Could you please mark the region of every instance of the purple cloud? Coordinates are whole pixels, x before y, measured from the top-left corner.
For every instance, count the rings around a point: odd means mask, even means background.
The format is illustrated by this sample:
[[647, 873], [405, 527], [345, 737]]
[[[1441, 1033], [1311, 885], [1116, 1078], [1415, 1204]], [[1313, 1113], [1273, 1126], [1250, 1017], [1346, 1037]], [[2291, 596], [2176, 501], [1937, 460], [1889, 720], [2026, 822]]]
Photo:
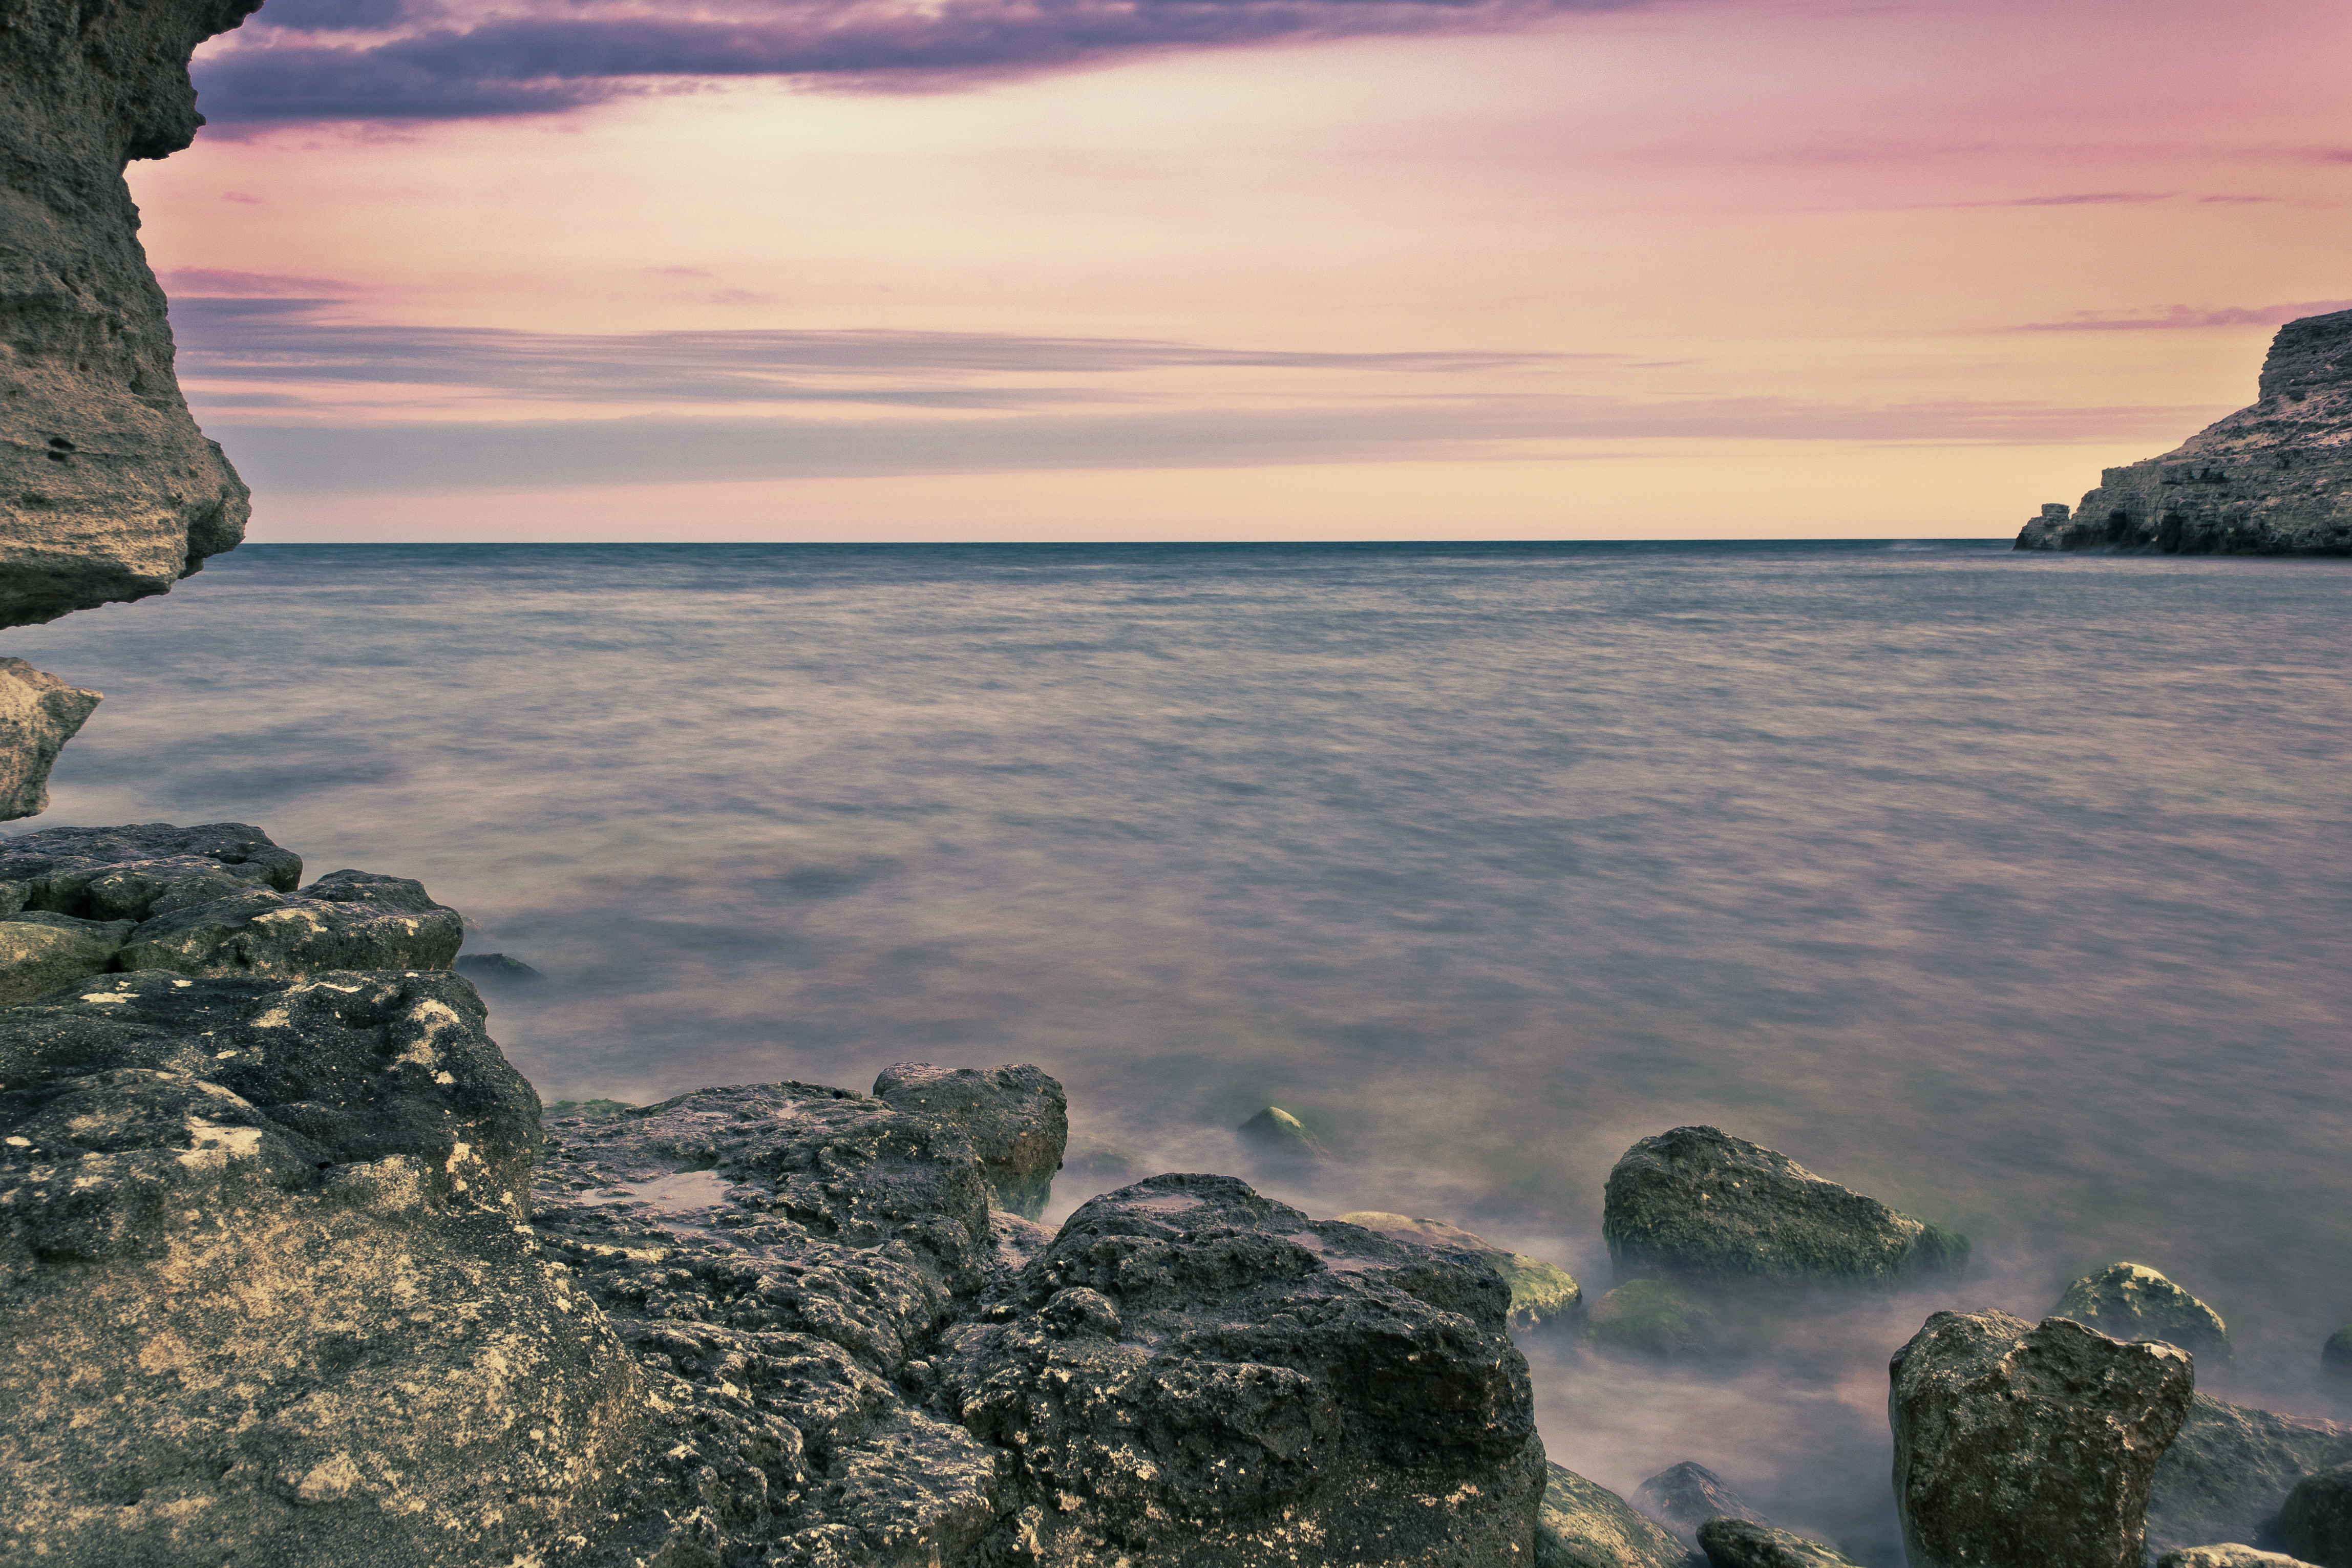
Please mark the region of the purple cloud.
[[2011, 330], [2027, 331], [2059, 331], [2166, 330], [2243, 325], [2279, 325], [2294, 320], [2352, 309], [2352, 300], [2316, 300], [2257, 307], [2198, 308], [2180, 305], [2136, 312], [2082, 311], [2065, 321], [2025, 324]]
[[258, 24], [194, 68], [202, 109], [215, 126], [257, 126], [291, 121], [432, 120], [562, 111], [674, 82], [772, 76], [867, 89], [919, 90], [1180, 51], [1352, 37], [1482, 33], [1524, 28], [1566, 14], [1633, 8], [1650, 0], [752, 0], [664, 15], [600, 0], [528, 0], [519, 8], [442, 9], [426, 0], [273, 0]]

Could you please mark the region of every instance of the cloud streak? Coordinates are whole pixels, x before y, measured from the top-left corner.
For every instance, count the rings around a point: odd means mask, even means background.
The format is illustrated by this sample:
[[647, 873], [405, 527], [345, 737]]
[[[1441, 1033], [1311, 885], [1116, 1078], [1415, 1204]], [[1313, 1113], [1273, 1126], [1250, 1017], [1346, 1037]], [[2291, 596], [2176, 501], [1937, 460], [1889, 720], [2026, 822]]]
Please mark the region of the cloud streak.
[[2084, 331], [2173, 330], [2245, 325], [2277, 325], [2303, 318], [2352, 309], [2352, 300], [2294, 302], [2258, 307], [2195, 307], [2178, 305], [2133, 312], [2082, 312], [2064, 321], [2024, 324], [2010, 330], [2023, 331]]
[[664, 86], [760, 76], [866, 90], [928, 90], [1176, 52], [1373, 37], [1419, 37], [1521, 30], [1571, 13], [1630, 9], [1648, 0], [744, 0], [652, 13], [621, 0], [465, 6], [437, 6], [429, 0], [277, 0], [247, 33], [197, 65], [201, 109], [215, 125], [229, 127], [334, 121], [422, 121], [559, 112]]

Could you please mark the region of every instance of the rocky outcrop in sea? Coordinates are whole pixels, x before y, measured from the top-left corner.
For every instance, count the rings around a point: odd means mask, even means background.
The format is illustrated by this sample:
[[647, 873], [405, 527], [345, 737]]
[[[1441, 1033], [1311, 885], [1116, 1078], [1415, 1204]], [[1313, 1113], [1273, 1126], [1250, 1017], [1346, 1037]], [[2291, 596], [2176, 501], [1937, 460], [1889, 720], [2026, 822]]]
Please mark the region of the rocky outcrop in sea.
[[2062, 503], [2050, 503], [2018, 533], [2019, 550], [2144, 549], [2179, 553], [2352, 554], [2352, 310], [2291, 321], [2278, 329], [2260, 374], [2256, 402], [2205, 428], [2169, 453], [2103, 471], [2101, 482], [2071, 511]]

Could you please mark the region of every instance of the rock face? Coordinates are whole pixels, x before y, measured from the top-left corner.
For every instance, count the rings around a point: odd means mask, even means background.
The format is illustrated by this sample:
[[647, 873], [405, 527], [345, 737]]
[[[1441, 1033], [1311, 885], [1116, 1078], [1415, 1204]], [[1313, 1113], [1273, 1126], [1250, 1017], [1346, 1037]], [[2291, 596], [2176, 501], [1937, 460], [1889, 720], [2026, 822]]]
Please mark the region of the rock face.
[[1532, 1257], [1497, 1248], [1475, 1234], [1435, 1219], [1417, 1218], [1382, 1211], [1355, 1211], [1336, 1216], [1336, 1222], [1360, 1226], [1398, 1241], [1473, 1254], [1503, 1277], [1511, 1292], [1510, 1327], [1520, 1331], [1570, 1315], [1581, 1303], [1582, 1290], [1577, 1281], [1564, 1270]]
[[635, 1371], [595, 1311], [549, 1267], [519, 1223], [539, 1126], [536, 1099], [483, 1032], [480, 1002], [455, 975], [326, 973], [303, 980], [199, 979], [147, 971], [0, 1013], [0, 1330], [13, 1350], [0, 1373], [0, 1558], [66, 1564], [506, 1561], [555, 1545], [616, 1458], [637, 1446], [645, 1405]]
[[2019, 533], [2016, 549], [2062, 550], [2106, 547], [2149, 548], [2168, 552], [2352, 553], [2352, 310], [2289, 321], [2276, 333], [2261, 374], [2256, 402], [2208, 427], [2162, 457], [2104, 470], [2100, 485], [2084, 495], [2071, 517], [2062, 504], [2046, 505]]
[[2315, 1568], [2295, 1558], [2240, 1544], [2222, 1544], [2178, 1549], [2168, 1552], [2158, 1559], [2156, 1568]]
[[954, 1329], [942, 1369], [947, 1397], [968, 1428], [1006, 1455], [1002, 1521], [982, 1544], [982, 1561], [1253, 1568], [1307, 1562], [1480, 1568], [1531, 1560], [1546, 1473], [1525, 1363], [1507, 1335], [1507, 1290], [1491, 1270], [1271, 1203], [1228, 1176], [1164, 1175], [1088, 1201], [1023, 1271], [988, 1321]]
[[1696, 1533], [1699, 1544], [1712, 1568], [1861, 1568], [1853, 1561], [1825, 1543], [1801, 1535], [1729, 1517], [1719, 1517], [1706, 1521]]
[[2333, 1423], [2304, 1420], [2230, 1404], [2200, 1394], [2194, 1397], [2182, 1429], [2155, 1469], [2147, 1512], [2148, 1546], [2151, 1552], [2214, 1542], [2275, 1544], [2277, 1517], [2289, 1491], [2307, 1474], [2352, 1461], [2352, 1428]]
[[2231, 1352], [2226, 1324], [2211, 1308], [2152, 1268], [2127, 1262], [2117, 1262], [2072, 1282], [2051, 1310], [2052, 1315], [2069, 1318], [2113, 1338], [2158, 1340], [2179, 1346], [2197, 1356], [2227, 1359]]
[[2352, 1463], [2323, 1470], [2302, 1479], [2288, 1495], [2279, 1515], [2278, 1532], [2284, 1546], [2295, 1556], [2324, 1568], [2352, 1568]]
[[0, 355], [5, 358], [6, 395], [0, 398], [0, 626], [42, 622], [77, 609], [158, 594], [241, 539], [248, 494], [221, 454], [195, 427], [175, 382], [165, 302], [137, 238], [139, 219], [121, 174], [129, 159], [162, 157], [188, 146], [200, 123], [185, 65], [195, 45], [242, 22], [257, 0], [161, 0], [139, 5], [21, 0], [0, 32]]
[[1916, 1275], [1957, 1273], [1969, 1256], [1967, 1239], [1816, 1175], [1782, 1154], [1706, 1126], [1679, 1128], [1634, 1144], [1612, 1169], [1605, 1187], [1603, 1233], [1621, 1276], [1651, 1275], [1712, 1286], [1759, 1281], [1784, 1283], [1890, 1283]]
[[51, 767], [63, 745], [77, 732], [101, 700], [100, 693], [75, 688], [18, 658], [0, 658], [0, 821], [37, 816], [48, 804], [47, 783]]
[[2066, 1319], [2048, 1318], [2036, 1327], [2004, 1311], [1937, 1312], [1890, 1363], [1895, 1492], [1911, 1568], [2138, 1568], [2143, 1559], [2144, 1513], [2154, 1468], [2188, 1417], [2194, 1381], [2190, 1357], [2169, 1344], [2113, 1341]]
[[1769, 1520], [1752, 1509], [1712, 1471], [1695, 1462], [1685, 1460], [1645, 1479], [1636, 1490], [1636, 1500], [1643, 1511], [1667, 1527], [1686, 1545], [1699, 1545], [1700, 1527], [1712, 1519], [1725, 1518], [1759, 1526], [1769, 1525]]
[[898, 1110], [945, 1119], [963, 1132], [977, 1152], [992, 1191], [994, 1205], [1034, 1221], [1045, 1211], [1055, 1173], [1060, 1169], [1068, 1135], [1066, 1098], [1059, 1083], [1033, 1065], [951, 1069], [923, 1064], [900, 1064], [885, 1068], [874, 1083], [873, 1095]]
[[1536, 1568], [1690, 1568], [1692, 1560], [1686, 1545], [1611, 1491], [1556, 1464], [1549, 1464], [1536, 1542]]

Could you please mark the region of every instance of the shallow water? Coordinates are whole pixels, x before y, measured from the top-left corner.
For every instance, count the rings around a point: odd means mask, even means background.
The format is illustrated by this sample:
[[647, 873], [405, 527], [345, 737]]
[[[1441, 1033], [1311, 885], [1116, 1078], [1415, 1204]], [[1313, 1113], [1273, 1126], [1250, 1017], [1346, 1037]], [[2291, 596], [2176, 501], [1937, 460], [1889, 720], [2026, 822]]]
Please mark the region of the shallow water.
[[[346, 866], [413, 875], [471, 918], [470, 949], [520, 956], [552, 978], [492, 994], [494, 1032], [545, 1096], [651, 1100], [706, 1084], [792, 1078], [864, 1088], [890, 1061], [1037, 1061], [1068, 1085], [1077, 1144], [1125, 1152], [1131, 1170], [1227, 1169], [1320, 1215], [1369, 1206], [1444, 1217], [1567, 1265], [1599, 1293], [1601, 1181], [1635, 1137], [1711, 1121], [1975, 1238], [1975, 1277], [1931, 1293], [1829, 1308], [1770, 1363], [1682, 1371], [1591, 1360], [1546, 1331], [1528, 1339], [1552, 1457], [1622, 1490], [1675, 1459], [1706, 1462], [1767, 1510], [1892, 1564], [1884, 1360], [1935, 1307], [1999, 1305], [2039, 1316], [2072, 1275], [2125, 1256], [2168, 1271], [2229, 1319], [2240, 1352], [2200, 1386], [2277, 1408], [2344, 1415], [2314, 1384], [2321, 1339], [2352, 1315], [2352, 1073], [2346, 1069], [2352, 728], [2346, 563], [2018, 555], [1993, 546], [1584, 545], [1387, 547], [247, 546], [163, 598], [12, 632], [3, 648], [109, 695], [58, 769], [48, 825], [165, 819], [255, 821], [322, 872]], [[1231, 1129], [1268, 1101], [1302, 1114], [1338, 1156], [1312, 1174], [1256, 1167]], [[1055, 1215], [1125, 1176], [1101, 1154], [1057, 1184]]]

